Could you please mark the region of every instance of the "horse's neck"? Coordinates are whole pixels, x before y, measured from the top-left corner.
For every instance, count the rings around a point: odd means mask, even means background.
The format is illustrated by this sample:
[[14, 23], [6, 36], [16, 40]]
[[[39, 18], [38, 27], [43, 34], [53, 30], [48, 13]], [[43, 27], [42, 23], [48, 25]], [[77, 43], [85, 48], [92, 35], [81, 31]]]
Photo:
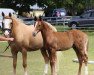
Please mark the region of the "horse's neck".
[[12, 25], [13, 23], [12, 28], [12, 35], [18, 36], [16, 35], [19, 33], [23, 33], [21, 32], [23, 27], [22, 26], [20, 22], [18, 22], [20, 21], [14, 18], [11, 20], [13, 21]]
[[53, 31], [50, 25], [47, 24], [49, 23], [45, 23], [44, 21], [42, 22], [44, 30], [49, 31]]
[[13, 27], [14, 28], [18, 27], [19, 23], [18, 20], [17, 20], [14, 18], [12, 18], [13, 24], [12, 28]]

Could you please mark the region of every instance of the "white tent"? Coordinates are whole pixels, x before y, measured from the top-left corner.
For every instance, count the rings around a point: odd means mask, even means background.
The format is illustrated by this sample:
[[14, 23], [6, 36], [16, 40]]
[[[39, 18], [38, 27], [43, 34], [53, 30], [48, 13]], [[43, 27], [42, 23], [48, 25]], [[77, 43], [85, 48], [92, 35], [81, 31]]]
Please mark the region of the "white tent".
[[6, 15], [10, 14], [8, 13], [15, 14], [15, 11], [13, 9], [5, 8], [0, 8], [0, 17], [2, 14], [2, 12]]
[[30, 9], [43, 9], [36, 4], [38, 3], [34, 4], [36, 5], [30, 6]]

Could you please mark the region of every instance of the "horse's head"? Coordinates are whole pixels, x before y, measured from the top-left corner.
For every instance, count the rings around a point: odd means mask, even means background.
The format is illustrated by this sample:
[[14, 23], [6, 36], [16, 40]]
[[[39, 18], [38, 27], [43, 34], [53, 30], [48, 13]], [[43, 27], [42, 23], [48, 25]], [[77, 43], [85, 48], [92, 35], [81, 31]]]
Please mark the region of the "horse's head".
[[35, 29], [33, 34], [35, 37], [37, 33], [43, 29], [43, 24], [42, 23], [43, 21], [41, 17], [37, 18], [36, 16], [34, 19], [35, 21], [35, 25], [34, 23]]
[[12, 21], [11, 16], [12, 16], [10, 12], [9, 15], [10, 16], [5, 16], [3, 12], [2, 14], [3, 18], [2, 25], [2, 29], [4, 33], [5, 37], [9, 37], [11, 28], [12, 27], [11, 24], [12, 26]]

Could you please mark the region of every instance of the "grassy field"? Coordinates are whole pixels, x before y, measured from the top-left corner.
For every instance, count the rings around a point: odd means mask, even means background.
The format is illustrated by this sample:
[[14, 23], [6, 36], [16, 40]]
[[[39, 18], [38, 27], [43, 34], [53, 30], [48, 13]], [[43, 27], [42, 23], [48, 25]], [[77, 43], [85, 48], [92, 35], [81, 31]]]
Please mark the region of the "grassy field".
[[[62, 55], [61, 53], [59, 60], [60, 58], [59, 66], [59, 70], [58, 75], [77, 75], [78, 67], [78, 63], [73, 62], [72, 60], [75, 58], [77, 58], [75, 52], [74, 53], [73, 49], [69, 49], [71, 50], [63, 51], [62, 50]], [[27, 59], [28, 65], [28, 74], [31, 75], [43, 75], [44, 63], [43, 57], [42, 56], [39, 50], [38, 51], [32, 52], [28, 52], [28, 61]], [[11, 55], [10, 49], [8, 50], [4, 53], [2, 53], [6, 47], [7, 45], [7, 43], [5, 42], [0, 42], [0, 75], [13, 75], [12, 68], [12, 58], [6, 57], [2, 57], [2, 55], [8, 55], [12, 56]], [[89, 49], [88, 54], [89, 60], [94, 60], [94, 32], [91, 32], [87, 33], [89, 36]], [[24, 71], [23, 73], [22, 61], [22, 57], [20, 51], [18, 54], [18, 59], [17, 63], [18, 61], [17, 68], [17, 75], [23, 75]], [[89, 75], [94, 75], [94, 64], [88, 64], [89, 70]], [[49, 67], [49, 71], [48, 75], [50, 75], [50, 65]], [[84, 69], [83, 67], [82, 74], [83, 75], [84, 75]]]

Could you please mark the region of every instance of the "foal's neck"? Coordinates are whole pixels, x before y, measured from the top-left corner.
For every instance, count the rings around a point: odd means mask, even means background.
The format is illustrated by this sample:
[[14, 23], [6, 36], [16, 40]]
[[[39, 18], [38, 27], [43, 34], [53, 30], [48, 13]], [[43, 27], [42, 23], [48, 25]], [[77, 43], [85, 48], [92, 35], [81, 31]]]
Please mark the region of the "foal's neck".
[[51, 27], [46, 23], [43, 21], [42, 24], [43, 25], [43, 29], [41, 29], [47, 31], [45, 32], [53, 31]]
[[44, 40], [48, 40], [46, 39], [50, 40], [49, 39], [52, 35], [53, 34], [53, 30], [48, 26], [50, 25], [48, 25], [44, 22], [41, 24], [43, 25], [43, 29], [41, 31], [42, 36]]

